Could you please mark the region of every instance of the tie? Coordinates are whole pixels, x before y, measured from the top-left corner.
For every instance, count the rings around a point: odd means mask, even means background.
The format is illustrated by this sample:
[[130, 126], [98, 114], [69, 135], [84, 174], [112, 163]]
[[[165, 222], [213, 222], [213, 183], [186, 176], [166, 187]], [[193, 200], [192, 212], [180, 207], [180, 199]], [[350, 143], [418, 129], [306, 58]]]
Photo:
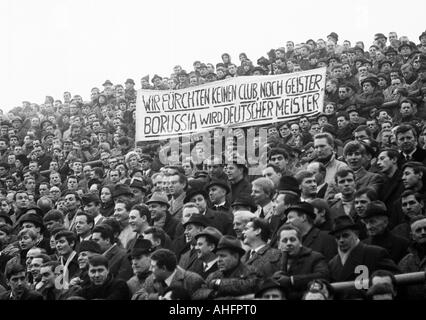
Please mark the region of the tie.
[[265, 217], [264, 211], [262, 207], [259, 217], [262, 219], [266, 218]]
[[411, 156], [407, 154], [406, 156], [405, 154], [406, 161], [411, 161]]
[[206, 272], [208, 267], [208, 265], [205, 261], [203, 264], [203, 272]]
[[163, 295], [168, 287], [168, 286], [165, 281], [161, 281], [159, 282], [160, 286], [160, 290], [159, 294]]

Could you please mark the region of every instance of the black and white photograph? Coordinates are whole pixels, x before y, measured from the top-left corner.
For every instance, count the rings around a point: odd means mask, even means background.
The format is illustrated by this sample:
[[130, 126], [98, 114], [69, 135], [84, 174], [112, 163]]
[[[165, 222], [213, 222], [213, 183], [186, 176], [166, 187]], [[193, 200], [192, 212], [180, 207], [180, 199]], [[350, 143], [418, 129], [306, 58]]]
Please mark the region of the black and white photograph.
[[146, 305], [150, 312], [169, 319], [219, 318], [224, 316], [258, 318], [268, 313], [268, 300], [288, 300], [281, 307], [303, 300], [413, 301], [426, 299], [426, 2], [422, 0], [388, 1], [316, 1], [168, 0], [148, 1], [126, 0], [0, 0], [0, 206], [0, 300], [88, 301], [93, 300], [128, 301], [141, 307], [144, 301], [160, 300], [162, 305]]

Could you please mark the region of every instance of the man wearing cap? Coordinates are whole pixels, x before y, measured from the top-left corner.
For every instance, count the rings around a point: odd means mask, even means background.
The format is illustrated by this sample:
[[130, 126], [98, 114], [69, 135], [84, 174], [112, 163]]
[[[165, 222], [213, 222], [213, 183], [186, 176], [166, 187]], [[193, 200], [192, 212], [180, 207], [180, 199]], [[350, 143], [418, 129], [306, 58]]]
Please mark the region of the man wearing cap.
[[159, 227], [163, 229], [173, 241], [175, 237], [175, 231], [179, 224], [179, 220], [172, 216], [169, 212], [170, 205], [166, 196], [160, 193], [154, 193], [151, 197], [146, 203], [148, 206], [151, 214], [151, 218], [153, 226]]
[[125, 99], [128, 100], [135, 100], [136, 98], [137, 93], [135, 89], [134, 88], [135, 83], [133, 79], [127, 79], [125, 83]]
[[337, 247], [334, 238], [324, 231], [320, 230], [314, 226], [314, 223], [316, 216], [314, 208], [311, 204], [304, 202], [295, 204], [286, 209], [285, 213], [287, 216], [287, 222], [295, 226], [300, 230], [302, 243], [304, 246], [322, 254], [325, 258], [327, 262], [335, 256], [337, 252]]
[[248, 172], [248, 169], [245, 163], [245, 160], [241, 159], [241, 161], [230, 163], [226, 166], [225, 172], [231, 185], [231, 200], [230, 198], [231, 203], [234, 202], [237, 196], [244, 194], [250, 195], [252, 187], [250, 183], [247, 179], [246, 176]]
[[208, 192], [211, 205], [210, 208], [215, 211], [221, 211], [227, 214], [231, 214], [231, 207], [227, 197], [231, 190], [227, 182], [222, 180], [212, 179], [208, 186], [206, 188]]
[[23, 215], [21, 217], [18, 222], [22, 229], [32, 229], [37, 235], [37, 241], [36, 246], [46, 250], [49, 254], [53, 254], [52, 250], [50, 246], [50, 240], [44, 237], [43, 234], [45, 229], [42, 216], [42, 212], [40, 208], [34, 206], [27, 208]]
[[184, 269], [189, 270], [192, 266], [197, 258], [197, 253], [195, 250], [195, 236], [208, 226], [209, 226], [209, 222], [207, 218], [203, 215], [199, 214], [192, 214], [188, 221], [183, 224], [184, 229], [184, 233], [186, 245], [180, 253], [180, 257], [178, 265]]
[[242, 262], [249, 266], [251, 266], [260, 272], [263, 278], [267, 278], [280, 269], [281, 253], [279, 250], [273, 248], [267, 243], [270, 238], [271, 233], [269, 225], [262, 219], [256, 218], [251, 221], [249, 221], [243, 231], [244, 243], [251, 249], [247, 251], [242, 258]]
[[391, 233], [388, 227], [389, 223], [389, 214], [385, 205], [383, 202], [376, 200], [368, 204], [362, 220], [366, 227], [368, 238], [362, 241], [366, 244], [378, 246], [386, 249], [392, 259], [397, 263], [407, 254], [407, 252], [409, 241]]
[[92, 193], [89, 193], [82, 196], [83, 211], [92, 217], [94, 221], [94, 223], [93, 227], [98, 225], [102, 223], [104, 221], [105, 217], [101, 214], [100, 210], [101, 206], [100, 199], [97, 195]]
[[197, 257], [193, 264], [188, 270], [195, 272], [202, 276], [203, 279], [205, 279], [212, 273], [218, 271], [217, 261], [218, 259], [215, 253], [216, 248], [220, 239], [223, 235], [215, 228], [210, 226], [203, 229], [200, 233], [196, 234], [194, 238], [195, 242], [195, 250]]
[[98, 243], [92, 240], [84, 240], [79, 245], [77, 261], [79, 266], [79, 270], [75, 276], [70, 281], [70, 288], [68, 292], [67, 291], [67, 296], [71, 296], [73, 292], [74, 293], [81, 288], [87, 287], [90, 283], [90, 279], [88, 273], [88, 262], [89, 258], [95, 254], [101, 254], [102, 252], [100, 247]]
[[132, 265], [134, 276], [127, 281], [127, 284], [130, 290], [132, 297], [137, 291], [141, 289], [144, 284], [146, 280], [151, 274], [150, 266], [151, 264], [150, 255], [152, 251], [152, 246], [149, 240], [139, 238], [136, 241], [130, 253], [130, 257]]
[[255, 298], [257, 300], [287, 300], [286, 295], [287, 295], [286, 290], [279, 282], [271, 278], [269, 278], [264, 281], [257, 292], [256, 291]]
[[137, 204], [146, 202], [145, 201], [145, 197], [147, 193], [148, 190], [143, 181], [138, 178], [133, 178], [130, 183], [130, 189], [132, 190], [133, 194], [133, 202]]
[[365, 117], [369, 117], [370, 112], [373, 108], [377, 108], [381, 106], [384, 101], [384, 97], [382, 91], [378, 89], [378, 79], [370, 75], [361, 81], [361, 85], [363, 92], [357, 95], [355, 99], [356, 102], [359, 106], [360, 110], [360, 114]]
[[286, 223], [287, 217], [285, 213], [286, 209], [295, 204], [300, 202], [300, 191], [297, 180], [292, 176], [282, 176], [278, 188], [277, 193], [274, 195], [273, 200], [274, 211], [275, 211], [270, 223], [272, 234], [270, 243], [271, 247], [276, 247], [276, 243], [279, 237], [278, 231], [283, 224]]
[[132, 300], [158, 300], [160, 296], [164, 295], [168, 287], [181, 286], [192, 295], [205, 283], [201, 276], [196, 273], [189, 271], [183, 269], [177, 265], [176, 256], [172, 251], [165, 249], [158, 249], [151, 254], [151, 268], [152, 274], [148, 277], [140, 290], [133, 295]]
[[133, 193], [129, 186], [125, 184], [119, 183], [117, 184], [115, 184], [114, 189], [112, 195], [114, 201], [119, 200], [130, 202], [128, 203], [133, 202], [133, 197], [134, 199]]
[[[333, 228], [330, 234], [334, 236], [337, 242], [338, 249], [338, 253], [329, 263], [331, 278], [332, 282], [354, 281], [359, 275], [358, 269], [360, 265], [366, 267], [366, 271], [370, 274], [379, 269], [388, 270], [395, 273], [399, 272], [398, 268], [391, 258], [386, 250], [380, 247], [365, 244], [361, 242], [358, 237], [358, 225], [354, 223], [350, 217], [345, 215], [335, 218]], [[348, 292], [348, 296], [359, 296], [360, 291], [356, 292]]]
[[151, 81], [153, 84], [155, 90], [157, 90], [161, 89], [162, 82], [163, 78], [159, 76], [156, 74], [155, 74], [152, 79]]
[[193, 189], [188, 191], [184, 203], [193, 202], [198, 206], [201, 214], [205, 216], [208, 220], [210, 225], [218, 229], [223, 234], [228, 234], [233, 235], [234, 233], [232, 225], [232, 218], [228, 215], [220, 211], [215, 211], [207, 207], [207, 201], [208, 197], [207, 192], [202, 189]]
[[380, 33], [376, 33], [374, 36], [374, 43], [378, 46], [380, 50], [384, 50], [386, 47], [387, 38], [384, 34]]
[[141, 167], [143, 171], [143, 175], [151, 178], [154, 173], [152, 169], [151, 168], [153, 160], [151, 156], [147, 154], [143, 154], [140, 156], [141, 162]]
[[[417, 77], [413, 83], [408, 87], [408, 96], [417, 100], [417, 101], [421, 101], [423, 97], [422, 90], [426, 85], [426, 53], [424, 53], [415, 58], [415, 59], [413, 63], [417, 63], [418, 66], [417, 71]], [[423, 106], [420, 103], [418, 108], [424, 110], [424, 103]]]
[[219, 242], [216, 251], [218, 258], [218, 266], [219, 270], [209, 275], [206, 280], [206, 284], [201, 289], [194, 293], [193, 300], [200, 300], [240, 296], [254, 293], [258, 290], [260, 283], [260, 274], [254, 269], [241, 262], [241, 258], [245, 253], [240, 241], [234, 237], [230, 236], [223, 236]]

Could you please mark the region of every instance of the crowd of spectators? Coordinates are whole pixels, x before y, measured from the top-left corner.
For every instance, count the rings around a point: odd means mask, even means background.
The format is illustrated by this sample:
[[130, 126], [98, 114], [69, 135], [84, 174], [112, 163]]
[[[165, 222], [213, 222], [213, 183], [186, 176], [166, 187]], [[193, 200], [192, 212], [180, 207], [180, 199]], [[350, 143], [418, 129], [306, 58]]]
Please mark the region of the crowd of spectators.
[[[240, 53], [238, 66], [225, 52], [217, 64], [194, 62], [191, 73], [176, 65], [170, 77], [143, 77], [140, 82], [141, 89], [176, 90], [233, 77], [291, 73], [321, 67], [327, 68], [324, 108], [318, 115], [267, 125], [267, 162], [260, 176], [248, 176], [250, 161], [240, 161], [240, 155], [225, 164], [223, 153], [204, 159], [199, 152], [197, 162], [181, 153], [169, 153], [166, 164], [159, 156], [165, 145], [165, 141], [147, 142], [135, 141], [136, 83], [130, 78], [122, 85], [105, 81], [102, 89], [92, 88], [90, 102], [83, 101], [82, 96], [64, 92], [62, 100], [47, 96], [43, 104], [25, 102], [0, 116], [0, 300], [115, 299], [119, 300], [232, 299], [240, 298], [306, 300], [359, 299], [425, 299], [425, 279], [409, 285], [398, 284], [395, 274], [426, 271], [426, 223], [425, 206], [426, 172], [426, 31], [414, 42], [393, 32], [375, 34], [373, 44], [367, 48], [363, 42], [340, 41], [334, 31], [325, 39], [298, 44], [288, 41], [284, 47], [273, 49], [254, 63], [245, 53]], [[359, 279], [359, 266], [366, 268], [364, 286], [335, 290], [333, 283]], [[190, 146], [203, 148], [203, 143], [194, 138]], [[237, 138], [227, 144], [236, 147]]]

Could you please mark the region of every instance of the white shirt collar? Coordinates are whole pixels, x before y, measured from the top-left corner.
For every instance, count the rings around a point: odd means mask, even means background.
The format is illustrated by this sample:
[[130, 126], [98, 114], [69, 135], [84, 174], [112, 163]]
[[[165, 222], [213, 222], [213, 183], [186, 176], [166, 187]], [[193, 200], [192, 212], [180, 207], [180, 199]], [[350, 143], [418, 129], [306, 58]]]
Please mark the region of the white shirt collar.
[[177, 269], [175, 269], [173, 273], [165, 280], [165, 283], [168, 285], [166, 286], [170, 286], [174, 276], [175, 276]]
[[215, 258], [215, 259], [211, 261], [206, 263], [204, 261], [203, 266], [205, 266], [205, 271], [209, 270], [218, 260], [218, 258]]

